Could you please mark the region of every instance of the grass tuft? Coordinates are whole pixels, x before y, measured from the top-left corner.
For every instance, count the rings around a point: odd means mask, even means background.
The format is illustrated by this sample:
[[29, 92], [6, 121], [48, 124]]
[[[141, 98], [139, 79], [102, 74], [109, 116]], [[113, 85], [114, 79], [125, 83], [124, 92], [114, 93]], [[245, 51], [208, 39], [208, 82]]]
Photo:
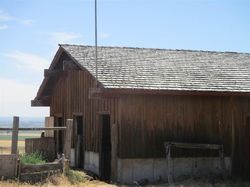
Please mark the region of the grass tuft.
[[35, 153], [27, 154], [25, 153], [20, 155], [20, 157], [21, 163], [26, 164], [43, 164], [47, 162], [47, 160], [42, 154], [38, 152], [33, 152]]
[[73, 184], [85, 182], [85, 179], [83, 175], [82, 176], [82, 172], [77, 171], [69, 169], [67, 173], [66, 174], [67, 177], [69, 181]]

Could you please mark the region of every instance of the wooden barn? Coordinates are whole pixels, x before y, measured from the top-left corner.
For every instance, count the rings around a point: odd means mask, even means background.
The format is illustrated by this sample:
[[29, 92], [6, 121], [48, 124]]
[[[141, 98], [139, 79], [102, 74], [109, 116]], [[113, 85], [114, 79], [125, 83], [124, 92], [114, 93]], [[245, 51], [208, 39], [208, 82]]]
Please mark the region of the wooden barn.
[[[44, 71], [44, 79], [34, 100], [31, 101], [32, 106], [50, 106], [50, 116], [54, 118], [54, 126], [65, 126], [65, 119], [74, 119], [74, 126], [71, 159], [75, 167], [84, 168], [97, 174], [103, 179], [125, 182], [131, 182], [135, 180], [147, 179], [152, 181], [166, 179], [166, 170], [169, 166], [166, 162], [166, 155], [164, 143], [168, 141], [177, 142], [215, 144], [223, 145], [226, 162], [226, 168], [236, 175], [250, 175], [250, 54], [246, 53], [156, 49], [119, 47], [98, 47], [98, 74], [95, 73], [95, 50], [94, 46], [70, 45], [60, 45], [60, 46], [49, 68]], [[173, 157], [181, 159], [175, 164], [182, 164], [175, 171], [183, 171], [190, 166], [190, 171], [204, 166], [211, 167], [217, 162], [209, 158], [217, 157], [213, 151], [200, 151], [176, 149], [173, 153]], [[62, 152], [64, 137], [63, 133], [56, 133], [55, 138], [57, 152]], [[196, 158], [195, 162], [188, 160], [189, 156]]]

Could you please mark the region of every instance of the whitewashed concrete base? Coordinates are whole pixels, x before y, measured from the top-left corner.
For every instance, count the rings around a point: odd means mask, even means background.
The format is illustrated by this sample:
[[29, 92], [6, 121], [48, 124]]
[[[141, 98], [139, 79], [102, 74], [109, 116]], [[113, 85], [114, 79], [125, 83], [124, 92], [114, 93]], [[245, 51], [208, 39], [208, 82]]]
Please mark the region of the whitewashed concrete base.
[[[167, 163], [166, 158], [158, 159], [118, 159], [118, 170], [117, 181], [123, 183], [131, 184], [135, 181], [139, 181], [145, 179], [152, 182], [160, 180], [167, 181], [168, 176]], [[204, 158], [174, 158], [169, 166], [173, 179], [176, 180], [184, 176], [204, 176], [208, 175], [213, 174], [213, 175], [222, 173], [220, 162], [220, 158], [216, 157], [210, 157]], [[225, 159], [225, 166], [227, 173], [231, 174], [231, 160], [228, 156]]]
[[75, 167], [75, 149], [73, 148], [71, 148], [70, 155], [70, 165], [71, 167]]
[[99, 153], [87, 151], [85, 151], [84, 167], [85, 170], [88, 170], [97, 174], [98, 176], [99, 174]]

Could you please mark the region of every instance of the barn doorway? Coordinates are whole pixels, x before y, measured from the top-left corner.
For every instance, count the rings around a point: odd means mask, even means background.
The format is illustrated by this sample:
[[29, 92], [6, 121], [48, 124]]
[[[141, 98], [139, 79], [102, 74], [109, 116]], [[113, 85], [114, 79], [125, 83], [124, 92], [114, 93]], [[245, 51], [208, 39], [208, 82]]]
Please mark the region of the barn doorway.
[[108, 114], [101, 114], [100, 117], [100, 145], [99, 164], [99, 172], [100, 178], [101, 180], [110, 181], [111, 173], [111, 136], [110, 119], [110, 115]]
[[73, 140], [74, 138], [75, 155], [75, 167], [80, 168], [84, 168], [84, 144], [85, 146], [84, 137], [84, 131], [83, 116], [79, 115], [80, 116], [74, 116], [74, 133]]
[[[64, 141], [64, 132], [62, 131], [55, 131], [55, 135], [56, 147], [56, 153], [61, 154], [63, 153]], [[63, 117], [55, 117], [55, 126], [59, 127], [63, 127], [64, 126], [63, 121]]]
[[246, 161], [245, 166], [246, 176], [249, 177], [250, 177], [250, 148], [249, 150], [250, 146], [250, 135], [249, 137], [250, 133], [250, 115], [248, 118], [247, 116], [246, 123], [245, 138], [245, 151], [246, 155], [244, 156], [246, 156], [245, 161]]

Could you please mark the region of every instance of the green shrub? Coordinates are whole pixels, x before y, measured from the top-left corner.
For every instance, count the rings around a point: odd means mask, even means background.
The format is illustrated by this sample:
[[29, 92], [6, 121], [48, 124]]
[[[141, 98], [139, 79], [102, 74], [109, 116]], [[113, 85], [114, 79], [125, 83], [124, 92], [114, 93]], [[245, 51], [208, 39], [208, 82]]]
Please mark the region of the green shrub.
[[66, 174], [66, 175], [68, 178], [68, 179], [72, 184], [84, 182], [85, 180], [84, 176], [81, 174], [81, 172], [69, 169]]
[[47, 160], [41, 153], [37, 152], [33, 152], [35, 153], [27, 154], [25, 153], [20, 155], [20, 159], [21, 163], [26, 164], [41, 164], [46, 163]]

